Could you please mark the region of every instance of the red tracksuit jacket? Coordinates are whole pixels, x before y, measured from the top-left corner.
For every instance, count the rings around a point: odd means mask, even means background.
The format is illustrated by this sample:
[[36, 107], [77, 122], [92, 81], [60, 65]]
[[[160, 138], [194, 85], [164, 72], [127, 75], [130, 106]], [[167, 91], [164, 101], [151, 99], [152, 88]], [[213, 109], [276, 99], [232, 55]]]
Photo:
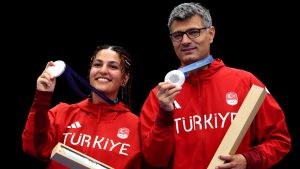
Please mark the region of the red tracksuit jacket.
[[[49, 110], [52, 93], [37, 91], [30, 111], [22, 137], [23, 141], [23, 150], [28, 153], [43, 160], [48, 160], [55, 145], [60, 142], [116, 169], [141, 169], [141, 152], [139, 126], [139, 118], [135, 115], [121, 102], [113, 106], [105, 103], [93, 104], [88, 98], [76, 104], [71, 104], [61, 103]], [[50, 160], [48, 169], [65, 169], [66, 167], [54, 161]]]
[[[160, 110], [156, 96], [157, 88], [154, 88], [149, 94], [142, 108], [140, 116], [141, 120], [142, 146], [144, 157], [151, 164], [158, 167], [163, 167], [177, 169], [207, 169], [208, 166], [222, 139], [253, 84], [258, 86], [265, 87], [256, 77], [249, 72], [225, 66], [221, 59], [216, 59], [207, 70], [202, 70], [195, 74], [188, 77], [182, 87], [182, 91], [176, 96], [174, 104], [177, 108], [172, 112], [164, 112]], [[291, 148], [291, 139], [285, 121], [284, 113], [271, 94], [268, 93], [249, 129], [246, 133], [236, 153], [241, 153], [246, 157], [247, 161], [248, 169], [270, 168], [285, 156]]]

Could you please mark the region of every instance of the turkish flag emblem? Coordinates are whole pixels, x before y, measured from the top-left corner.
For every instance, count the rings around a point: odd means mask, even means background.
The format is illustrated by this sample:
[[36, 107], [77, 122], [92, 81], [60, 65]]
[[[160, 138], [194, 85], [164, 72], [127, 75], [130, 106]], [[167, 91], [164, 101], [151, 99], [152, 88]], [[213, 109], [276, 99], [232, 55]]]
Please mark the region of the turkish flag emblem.
[[128, 128], [119, 128], [117, 136], [122, 139], [124, 139], [128, 138], [129, 134], [129, 132], [130, 132]]
[[237, 93], [233, 92], [228, 92], [226, 95], [226, 100], [227, 104], [232, 105], [236, 105], [238, 102], [238, 98]]

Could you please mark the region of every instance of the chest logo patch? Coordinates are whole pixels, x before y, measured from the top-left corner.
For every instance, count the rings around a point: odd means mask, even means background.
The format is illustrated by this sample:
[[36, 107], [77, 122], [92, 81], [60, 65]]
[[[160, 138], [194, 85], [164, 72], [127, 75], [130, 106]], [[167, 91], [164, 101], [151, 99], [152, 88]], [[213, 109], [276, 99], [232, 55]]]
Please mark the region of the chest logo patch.
[[238, 102], [238, 98], [237, 93], [233, 92], [228, 92], [226, 95], [226, 100], [227, 104], [232, 105], [232, 106], [237, 104]]
[[117, 135], [117, 137], [122, 138], [120, 139], [124, 139], [128, 138], [129, 134], [129, 132], [130, 132], [128, 128], [126, 128], [122, 127], [124, 128], [119, 128]]

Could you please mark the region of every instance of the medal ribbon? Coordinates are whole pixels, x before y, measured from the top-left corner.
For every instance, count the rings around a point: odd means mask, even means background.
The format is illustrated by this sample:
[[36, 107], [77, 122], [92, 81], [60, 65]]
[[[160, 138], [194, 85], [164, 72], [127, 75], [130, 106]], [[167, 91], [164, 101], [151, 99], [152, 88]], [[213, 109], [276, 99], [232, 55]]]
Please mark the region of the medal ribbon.
[[80, 81], [83, 85], [95, 93], [100, 97], [110, 104], [116, 104], [118, 101], [118, 99], [114, 100], [114, 101], [112, 100], [108, 97], [101, 91], [98, 90], [92, 86], [84, 79], [75, 72], [72, 68], [67, 65], [66, 66], [64, 73], [63, 73], [69, 84], [76, 93], [80, 96], [84, 98], [86, 98], [89, 96], [87, 95], [81, 91], [75, 82], [74, 79], [75, 78]]
[[200, 68], [209, 64], [213, 61], [213, 58], [210, 54], [209, 56], [198, 61], [183, 67], [179, 69], [178, 70], [182, 71], [185, 75], [187, 78], [186, 74], [187, 72]]

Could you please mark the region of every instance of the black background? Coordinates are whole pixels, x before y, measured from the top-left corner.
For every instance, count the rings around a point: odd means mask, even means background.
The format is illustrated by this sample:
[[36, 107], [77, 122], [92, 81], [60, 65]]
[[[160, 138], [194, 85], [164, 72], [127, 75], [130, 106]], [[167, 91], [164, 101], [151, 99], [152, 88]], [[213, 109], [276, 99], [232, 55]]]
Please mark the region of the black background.
[[[1, 67], [2, 73], [3, 95], [4, 103], [2, 125], [2, 140], [7, 141], [3, 146], [7, 158], [13, 161], [12, 165], [24, 168], [46, 168], [44, 163], [22, 152], [21, 143], [21, 136], [35, 91], [36, 80], [49, 60], [62, 59], [79, 74], [86, 78], [88, 74], [88, 65], [93, 51], [98, 43], [105, 43], [123, 46], [130, 52], [133, 59], [133, 112], [139, 115], [139, 111], [150, 89], [163, 79], [166, 73], [171, 70], [176, 69], [179, 65], [168, 36], [168, 29], [167, 24], [168, 16], [174, 6], [184, 1], [175, 0], [147, 1], [119, 1], [113, 0], [109, 2], [101, 1], [94, 3], [71, 2], [55, 3], [50, 1], [41, 3], [17, 2], [2, 5], [1, 20], [2, 24], [2, 61]], [[240, 2], [205, 0], [200, 2], [210, 10], [213, 20], [213, 24], [216, 28], [216, 34], [211, 53], [215, 58], [220, 58], [229, 66], [248, 70], [257, 76], [266, 86], [284, 110], [288, 127], [291, 134], [293, 147], [291, 152], [278, 164], [273, 168], [293, 168], [296, 164], [296, 157], [299, 161], [299, 124], [297, 116], [298, 110], [296, 97], [299, 93], [297, 82], [299, 77], [297, 69], [299, 38], [297, 26], [298, 19], [296, 15], [295, 5], [288, 1], [277, 2], [245, 1]], [[72, 90], [62, 76], [57, 79], [57, 86], [53, 100], [53, 105], [61, 101], [71, 103], [81, 100]]]

